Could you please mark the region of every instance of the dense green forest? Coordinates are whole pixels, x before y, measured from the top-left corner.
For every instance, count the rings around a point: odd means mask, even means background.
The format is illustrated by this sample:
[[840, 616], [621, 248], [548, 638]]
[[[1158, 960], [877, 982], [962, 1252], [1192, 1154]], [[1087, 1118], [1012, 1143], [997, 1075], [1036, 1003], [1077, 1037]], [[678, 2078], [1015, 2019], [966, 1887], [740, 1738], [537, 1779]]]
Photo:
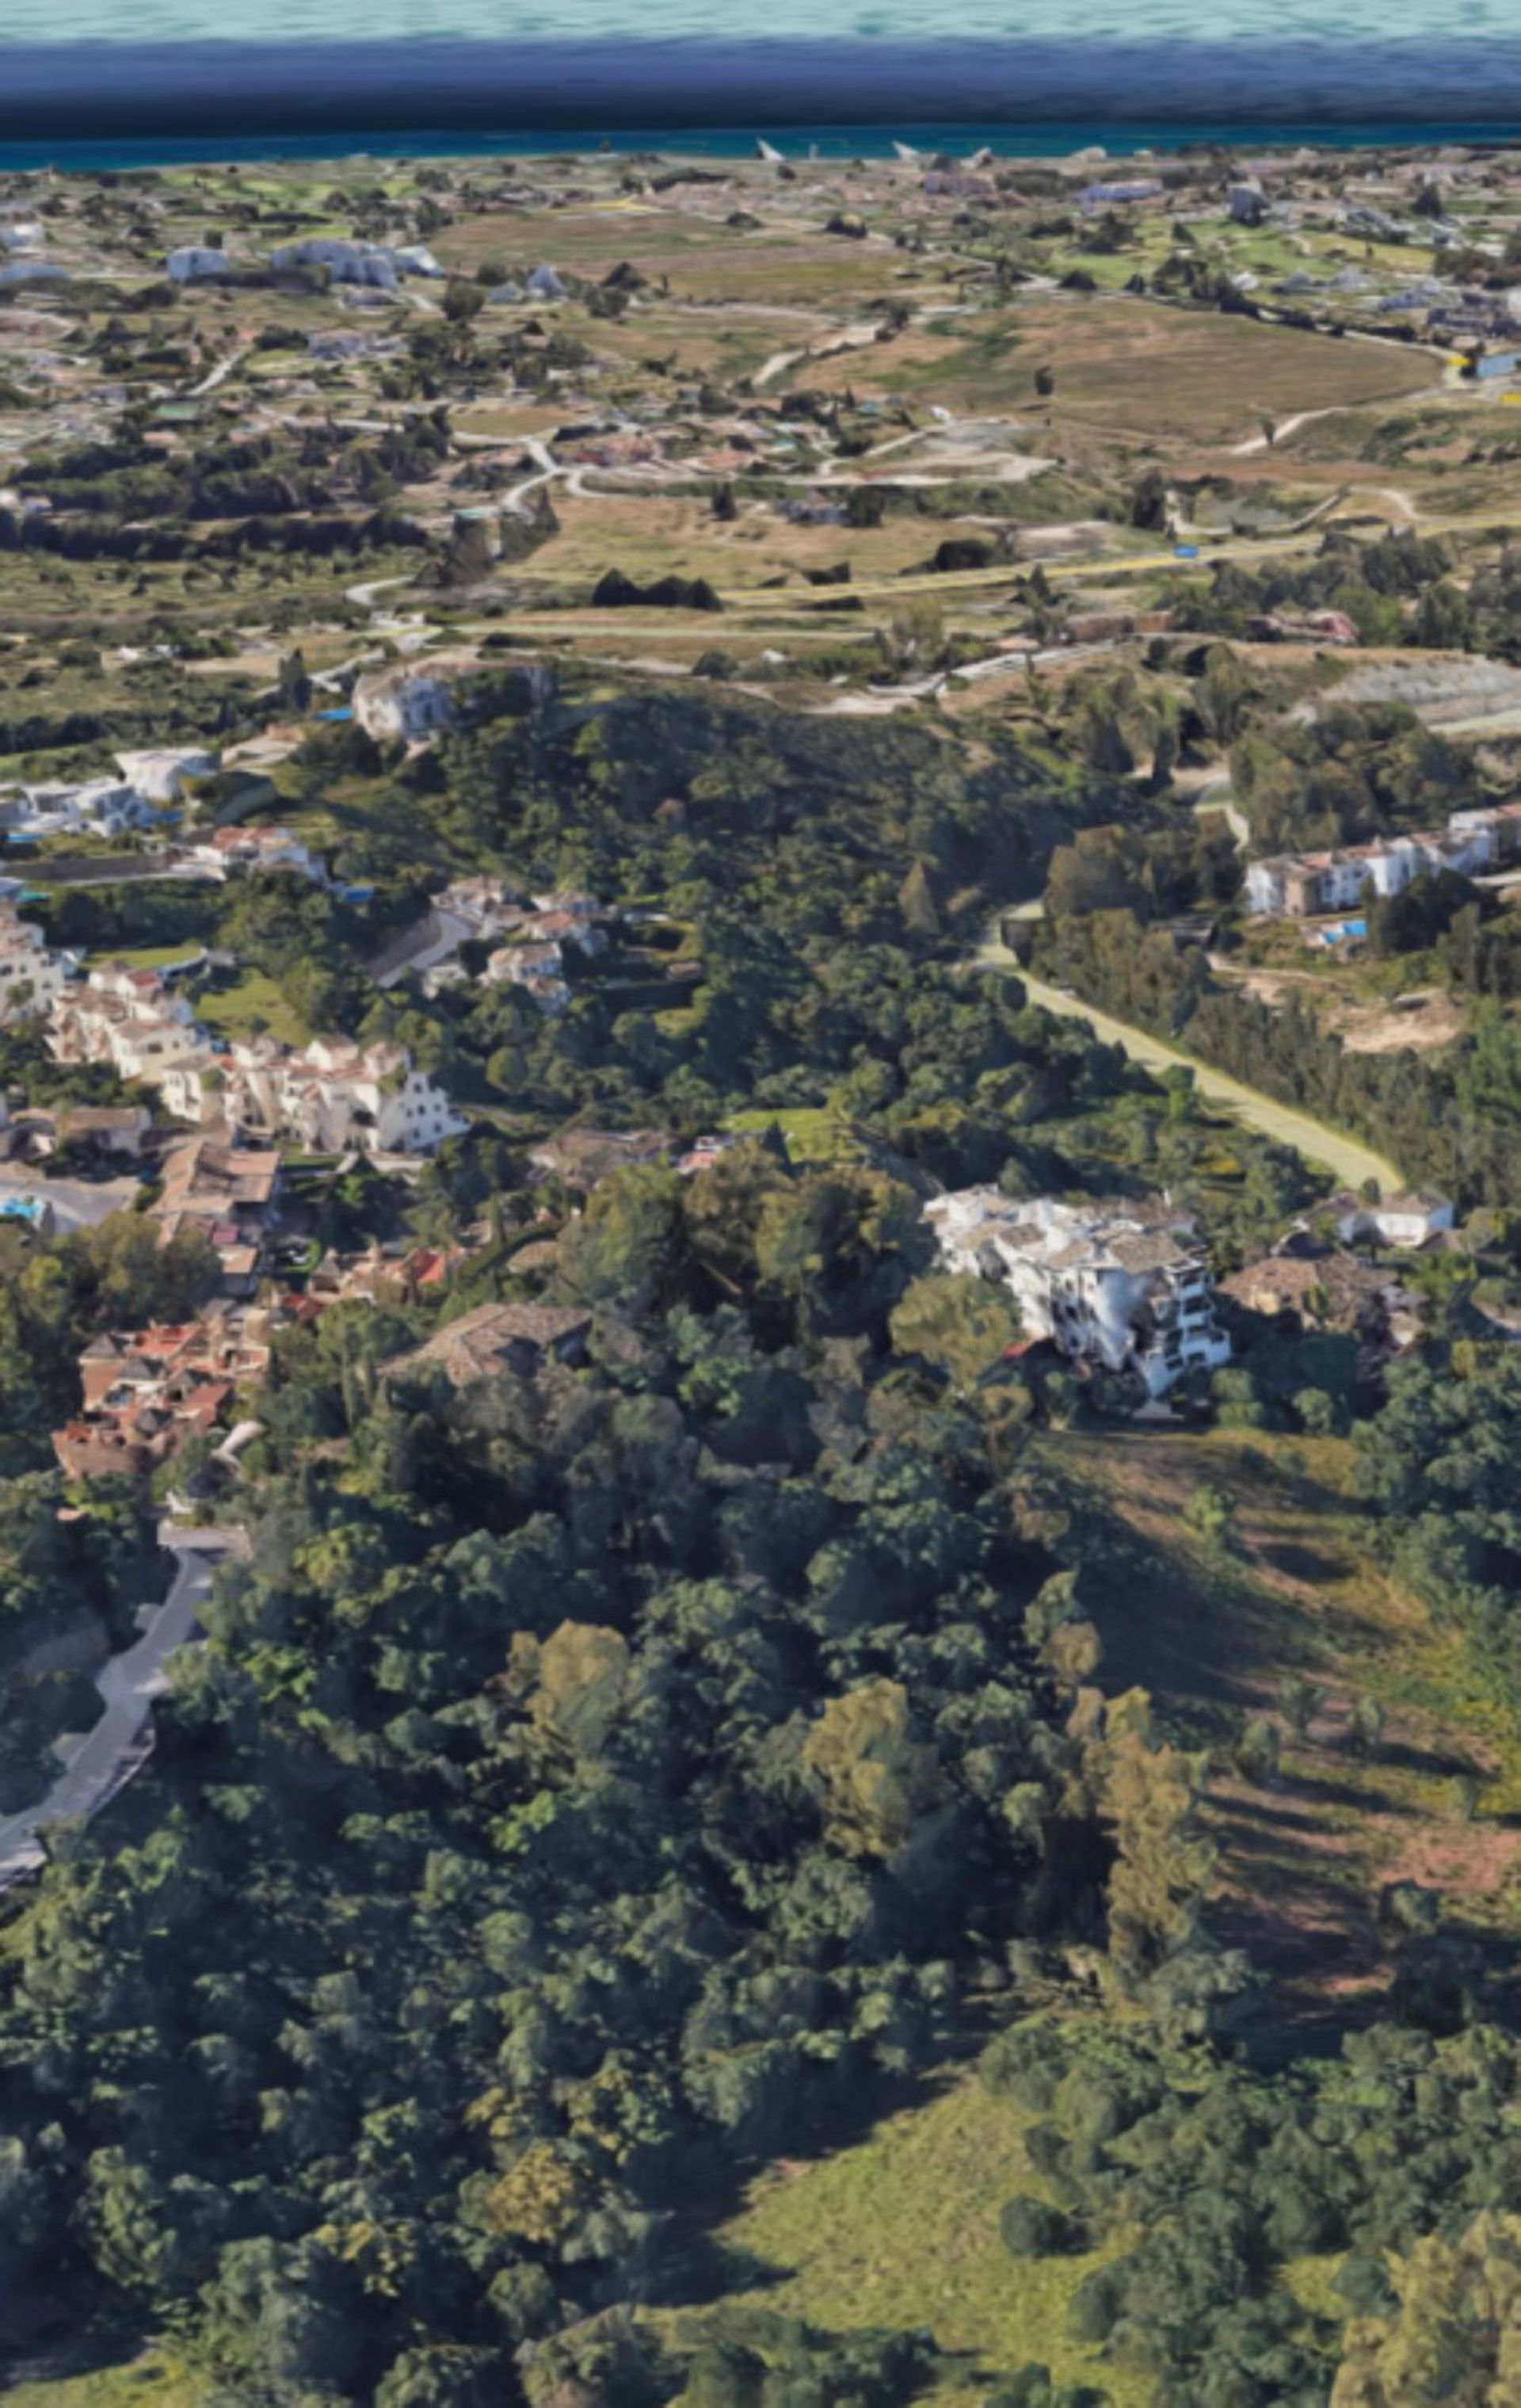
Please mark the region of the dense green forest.
[[[1099, 1930], [1117, 1852], [1096, 1820], [1114, 1745], [1065, 1733], [1072, 1679], [1092, 1655], [1039, 1500], [1021, 1488], [1018, 1435], [1029, 1400], [1012, 1377], [984, 1379], [991, 1335], [924, 1273], [915, 1197], [873, 1172], [791, 1174], [756, 1145], [684, 1187], [662, 1171], [614, 1182], [580, 1226], [565, 1284], [596, 1301], [593, 1368], [439, 1391], [382, 1365], [403, 1331], [376, 1317], [339, 1312], [280, 1365], [251, 1563], [229, 1573], [162, 1720], [159, 1757], [111, 1836], [70, 1844], [7, 1960], [6, 2242], [11, 2280], [83, 2266], [161, 2316], [199, 2297], [195, 2349], [247, 2397], [509, 2398], [558, 2401], [558, 2367], [604, 2368], [595, 2398], [662, 2397], [660, 2364], [608, 2311], [647, 2292], [680, 2212], [746, 2163], [854, 2111], [946, 2042], [969, 1991], [1001, 1977], [1014, 1938]], [[1170, 1971], [1193, 1933], [1139, 1896], [1130, 1920], [1134, 1986]]]
[[[314, 730], [292, 765], [296, 805], [331, 812], [336, 867], [374, 902], [253, 878], [201, 899], [168, 882], [144, 901], [137, 940], [215, 939], [319, 1025], [403, 1039], [481, 1114], [403, 1193], [360, 1174], [323, 1199], [322, 1235], [487, 1229], [441, 1305], [342, 1306], [278, 1333], [254, 1438], [220, 1508], [249, 1529], [159, 1710], [153, 1763], [100, 1823], [63, 1836], [0, 1954], [0, 2258], [7, 2281], [130, 2338], [165, 2331], [208, 2401], [420, 2408], [889, 2408], [963, 2376], [917, 2328], [833, 2331], [750, 2304], [714, 2231], [759, 2168], [859, 2135], [928, 2078], [979, 2056], [985, 2095], [1026, 2114], [1029, 2181], [1004, 2207], [1007, 2283], [1091, 2252], [1066, 2315], [1096, 2381], [1003, 2369], [999, 2408], [1409, 2408], [1442, 2392], [1390, 2386], [1427, 2295], [1504, 2256], [1519, 2158], [1507, 1956], [1409, 1883], [1386, 1911], [1394, 1971], [1385, 1996], [1323, 2056], [1283, 2048], [1263, 1970], [1218, 1929], [1207, 1764], [1136, 1689], [1107, 1683], [1098, 1618], [1133, 1574], [1051, 1439], [1110, 1428], [1119, 1398], [1021, 1362], [1010, 1297], [936, 1270], [921, 1205], [936, 1182], [1173, 1197], [1198, 1207], [1223, 1266], [1270, 1241], [1323, 1190], [1296, 1158], [1210, 1119], [1185, 1078], [1162, 1086], [972, 959], [993, 911], [1050, 886], [1054, 960], [1083, 991], [1386, 1141], [1468, 1197], [1493, 1192], [1511, 1165], [1503, 1024], [1441, 1072], [1370, 1062], [1335, 1073], [1312, 1033], [1225, 995], [1155, 922], [1236, 890], [1232, 849], [1119, 764], [1081, 686], [1062, 738], [1031, 717], [969, 742], [926, 719], [839, 725], [711, 686], [540, 689], [502, 675], [454, 735], [411, 763], [341, 728]], [[1452, 1313], [1424, 1360], [1381, 1380], [1280, 1335], [1186, 1400], [1198, 1426], [1262, 1433], [1342, 1427], [1355, 1383], [1366, 1539], [1508, 1693], [1514, 1559], [1506, 1452], [1517, 1374]], [[65, 1523], [45, 1432], [76, 1399], [75, 1355], [91, 1330], [194, 1311], [215, 1279], [208, 1250], [125, 1214], [48, 1246], [9, 1237], [0, 1307], [7, 1511], [0, 1535], [0, 1608], [18, 1650], [86, 1584], [119, 1641], [156, 1570], [144, 1498], [104, 1492]], [[475, 870], [607, 903], [615, 936], [554, 1018], [506, 986], [377, 993], [366, 966], [452, 876]], [[693, 1177], [647, 1165], [576, 1196], [524, 1180], [524, 1140], [567, 1123], [694, 1136], [744, 1115], [753, 1134]], [[415, 1351], [435, 1327], [484, 1302], [554, 1303], [585, 1320], [586, 1358], [453, 1383]], [[1342, 733], [1395, 813], [1421, 810], [1445, 771], [1399, 717]], [[134, 929], [127, 890], [73, 890], [45, 907], [60, 939], [104, 950]], [[1231, 1505], [1201, 1486], [1187, 1526], [1228, 1582]], [[99, 1097], [104, 1075], [55, 1069], [13, 1034], [7, 1075]], [[1270, 1793], [1279, 1742], [1258, 1715], [1238, 1737], [1235, 1772]], [[21, 1797], [63, 1708], [51, 1698], [6, 1748]], [[549, 1211], [553, 1261], [516, 1270], [517, 1241]], [[1335, 2290], [1301, 2295], [1294, 2269], [1334, 2258]]]

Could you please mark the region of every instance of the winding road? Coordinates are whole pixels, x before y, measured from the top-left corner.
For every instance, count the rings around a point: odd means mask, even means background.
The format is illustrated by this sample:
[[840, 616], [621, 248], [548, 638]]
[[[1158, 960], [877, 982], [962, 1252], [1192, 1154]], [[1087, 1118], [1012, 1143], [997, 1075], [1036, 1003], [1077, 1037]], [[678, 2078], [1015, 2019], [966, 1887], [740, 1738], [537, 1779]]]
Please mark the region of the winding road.
[[152, 1702], [168, 1686], [167, 1658], [192, 1637], [218, 1560], [237, 1543], [240, 1533], [204, 1531], [166, 1541], [179, 1562], [174, 1580], [140, 1640], [105, 1663], [93, 1679], [105, 1710], [53, 1784], [36, 1805], [0, 1823], [0, 1892], [40, 1869], [47, 1860], [41, 1834], [51, 1826], [90, 1819], [105, 1806], [145, 1760], [150, 1748]]
[[975, 957], [980, 964], [1015, 972], [1032, 1002], [1058, 1016], [1086, 1022], [1102, 1042], [1118, 1045], [1129, 1057], [1157, 1074], [1181, 1068], [1189, 1069], [1200, 1093], [1233, 1112], [1242, 1123], [1326, 1169], [1351, 1189], [1373, 1181], [1383, 1195], [1398, 1194], [1405, 1183], [1396, 1166], [1372, 1149], [1246, 1085], [1142, 1030], [1114, 1019], [1024, 969], [1008, 947], [991, 938]]

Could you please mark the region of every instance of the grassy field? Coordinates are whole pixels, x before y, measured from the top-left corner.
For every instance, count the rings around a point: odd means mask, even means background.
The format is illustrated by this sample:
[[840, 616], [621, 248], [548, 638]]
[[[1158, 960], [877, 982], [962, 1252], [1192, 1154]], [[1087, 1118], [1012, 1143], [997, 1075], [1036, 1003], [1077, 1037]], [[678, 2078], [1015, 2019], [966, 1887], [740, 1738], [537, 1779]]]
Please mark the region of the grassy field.
[[1016, 2108], [990, 2098], [969, 2073], [883, 2122], [867, 2140], [814, 2161], [785, 2160], [766, 2174], [716, 2240], [742, 2271], [730, 2300], [804, 2318], [825, 2331], [926, 2328], [956, 2363], [926, 2401], [963, 2407], [986, 2398], [993, 2382], [1033, 2361], [1046, 2363], [1060, 2381], [1101, 2384], [1114, 2408], [1142, 2408], [1147, 2386], [1104, 2366], [1096, 2351], [1068, 2339], [1064, 2319], [1073, 2292], [1103, 2253], [1013, 2262], [998, 2240], [999, 2212], [1015, 2190], [1040, 2191], [1023, 2149], [1026, 2119]]
[[[1486, 1683], [1482, 1663], [1370, 1558], [1369, 1533], [1351, 1489], [1351, 1443], [1249, 1430], [1186, 1433], [1134, 1427], [1093, 1436], [1069, 1431], [1043, 1441], [1053, 1467], [1097, 1508], [1119, 1551], [1086, 1596], [1105, 1645], [1105, 1688], [1146, 1687], [1168, 1730], [1212, 1757], [1208, 1813], [1221, 1849], [1219, 1893], [1211, 1919], [1222, 1937], [1246, 1947], [1270, 1985], [1258, 2021], [1273, 2047], [1339, 2030], [1382, 1990], [1390, 1968], [1374, 1907], [1384, 1885], [1411, 1880], [1440, 1893], [1448, 1925], [1513, 1946], [1521, 1931], [1521, 1717]], [[1253, 1786], [1232, 1770], [1231, 1746], [1249, 1714], [1277, 1715], [1277, 1684], [1289, 1673], [1311, 1677], [1325, 1694], [1302, 1741], [1286, 1731], [1281, 1772], [1270, 1786]], [[1191, 1537], [1184, 1515], [1190, 1497], [1206, 1482], [1233, 1501], [1236, 1542], [1225, 1555]], [[1387, 1716], [1381, 1743], [1365, 1756], [1349, 1744], [1349, 1709], [1363, 1695], [1377, 1699]], [[1453, 1780], [1465, 1771], [1482, 1780], [1481, 1810], [1467, 1821], [1453, 1809]]]
[[857, 579], [884, 578], [928, 563], [941, 540], [963, 530], [954, 523], [906, 515], [891, 517], [878, 529], [863, 531], [837, 525], [794, 527], [772, 506], [746, 500], [741, 487], [737, 519], [726, 523], [715, 518], [709, 503], [694, 497], [598, 495], [594, 499], [555, 496], [561, 532], [534, 556], [533, 572], [591, 586], [612, 565], [644, 581], [667, 573], [706, 579], [719, 589], [757, 588], [779, 577], [801, 581], [806, 568], [823, 569], [847, 560]]
[[51, 2380], [24, 2381], [7, 2388], [13, 2408], [205, 2408], [208, 2391], [203, 2378], [190, 2374], [168, 2354], [151, 2350], [121, 2363]]
[[265, 973], [248, 968], [231, 988], [203, 993], [196, 998], [196, 1015], [218, 1034], [232, 1039], [254, 1034], [259, 1024], [278, 1041], [295, 1046], [306, 1044], [312, 1033], [289, 1002], [282, 988]]
[[1038, 368], [1051, 368], [1056, 380], [1049, 415], [1056, 428], [1085, 427], [1204, 447], [1252, 436], [1263, 411], [1277, 415], [1392, 398], [1431, 385], [1436, 371], [1425, 356], [1214, 313], [1191, 312], [1129, 297], [1086, 304], [1043, 300], [915, 331], [872, 351], [818, 364], [811, 381], [889, 396], [929, 396], [957, 410], [1040, 409], [1034, 381]]
[[566, 208], [547, 222], [540, 212], [505, 211], [479, 216], [439, 236], [434, 247], [441, 262], [470, 275], [485, 261], [521, 273], [547, 260], [563, 273], [598, 281], [624, 260], [651, 277], [667, 275], [674, 296], [708, 302], [837, 302], [854, 307], [871, 294], [890, 291], [903, 279], [903, 259], [887, 249], [825, 236], [795, 222], [755, 231], [728, 227], [723, 218], [740, 205], [755, 215], [753, 194], [708, 202], [710, 213], [657, 203], [610, 202], [599, 208]]
[[848, 1126], [827, 1107], [797, 1107], [772, 1111], [760, 1110], [733, 1113], [725, 1126], [736, 1135], [764, 1135], [774, 1125], [781, 1130], [793, 1162], [835, 1162], [855, 1155], [860, 1150]]

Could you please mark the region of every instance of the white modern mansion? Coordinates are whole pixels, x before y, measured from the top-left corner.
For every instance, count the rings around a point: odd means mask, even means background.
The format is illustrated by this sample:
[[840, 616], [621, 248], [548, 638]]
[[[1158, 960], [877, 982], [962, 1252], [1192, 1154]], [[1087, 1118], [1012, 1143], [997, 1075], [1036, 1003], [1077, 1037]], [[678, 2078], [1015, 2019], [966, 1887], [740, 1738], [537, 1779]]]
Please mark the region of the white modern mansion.
[[1214, 1368], [1229, 1360], [1231, 1343], [1216, 1319], [1212, 1278], [1205, 1248], [1191, 1214], [1163, 1203], [1098, 1198], [1074, 1205], [1051, 1198], [1013, 1198], [987, 1185], [933, 1197], [924, 1209], [950, 1269], [1001, 1281], [1014, 1293], [1028, 1337], [1050, 1339], [1069, 1359], [1138, 1375], [1155, 1398], [1190, 1369]]

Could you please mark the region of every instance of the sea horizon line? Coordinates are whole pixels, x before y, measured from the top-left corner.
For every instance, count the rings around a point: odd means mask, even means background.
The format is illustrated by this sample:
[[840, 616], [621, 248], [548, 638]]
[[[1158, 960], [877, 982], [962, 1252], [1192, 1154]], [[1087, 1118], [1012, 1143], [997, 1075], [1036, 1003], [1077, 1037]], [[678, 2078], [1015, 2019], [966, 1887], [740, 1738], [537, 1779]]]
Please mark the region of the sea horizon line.
[[179, 144], [262, 137], [308, 148], [314, 139], [373, 136], [445, 143], [455, 135], [518, 147], [518, 137], [702, 142], [754, 136], [858, 143], [970, 132], [1047, 152], [1064, 136], [1134, 143], [1206, 138], [1349, 142], [1515, 138], [1521, 132], [1521, 36], [1340, 42], [1161, 37], [1104, 42], [1101, 77], [1090, 41], [1051, 38], [997, 41], [602, 39], [505, 41], [432, 35], [417, 39], [0, 43], [0, 146], [163, 137]]

